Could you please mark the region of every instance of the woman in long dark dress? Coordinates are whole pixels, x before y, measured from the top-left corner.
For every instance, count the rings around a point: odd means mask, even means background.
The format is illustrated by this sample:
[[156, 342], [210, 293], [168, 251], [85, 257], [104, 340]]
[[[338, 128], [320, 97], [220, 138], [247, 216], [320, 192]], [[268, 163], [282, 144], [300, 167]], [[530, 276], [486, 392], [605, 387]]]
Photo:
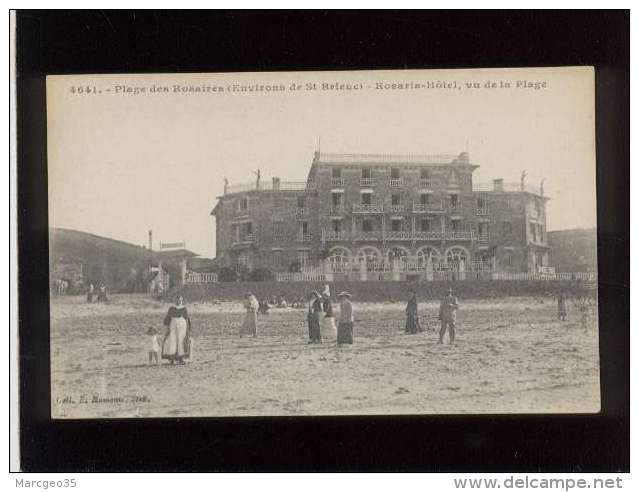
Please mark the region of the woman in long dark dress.
[[186, 308], [184, 305], [184, 297], [179, 295], [175, 306], [170, 307], [164, 320], [164, 324], [167, 328], [167, 333], [164, 339], [162, 347], [162, 358], [170, 360], [171, 364], [177, 363], [184, 364], [184, 359], [190, 357], [190, 338], [191, 322]]
[[320, 317], [323, 310], [323, 304], [321, 295], [317, 291], [313, 291], [307, 317], [309, 332], [309, 343], [321, 343], [321, 336]]
[[406, 319], [405, 332], [409, 334], [415, 334], [421, 331], [419, 323], [418, 314], [418, 308], [417, 303], [416, 294], [413, 290], [409, 291], [410, 297], [406, 309]]
[[337, 328], [337, 345], [348, 344], [353, 344], [353, 325], [354, 321], [353, 308], [350, 300], [351, 294], [347, 292], [342, 292], [336, 297], [340, 302], [340, 316]]

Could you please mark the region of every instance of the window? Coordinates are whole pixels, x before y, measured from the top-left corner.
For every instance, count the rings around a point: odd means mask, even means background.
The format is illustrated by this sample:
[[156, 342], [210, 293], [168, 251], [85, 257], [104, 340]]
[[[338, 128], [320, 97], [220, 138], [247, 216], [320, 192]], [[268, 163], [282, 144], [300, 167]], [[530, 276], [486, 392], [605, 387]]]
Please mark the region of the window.
[[239, 266], [248, 266], [249, 262], [249, 259], [247, 254], [242, 254], [238, 257], [237, 264]]
[[285, 236], [285, 223], [280, 221], [273, 223], [273, 235], [277, 238], [281, 238]]
[[372, 193], [361, 193], [361, 201], [362, 205], [371, 205], [372, 203]]
[[305, 250], [301, 250], [297, 252], [297, 259], [301, 266], [303, 267], [308, 263], [309, 259], [309, 251]]
[[477, 208], [482, 209], [486, 208], [486, 200], [482, 197], [478, 197], [477, 200]]
[[512, 233], [512, 226], [511, 222], [507, 221], [504, 221], [502, 225], [502, 232], [504, 235], [508, 235]]
[[430, 173], [431, 172], [427, 169], [421, 169], [420, 172], [420, 179], [427, 180], [431, 178]]
[[430, 201], [430, 194], [426, 193], [421, 193], [420, 196], [420, 204], [423, 205], [428, 205]]
[[372, 232], [373, 230], [372, 221], [368, 219], [364, 219], [362, 222], [362, 231], [367, 232]]
[[366, 167], [361, 169], [361, 178], [366, 179], [371, 179], [372, 177], [372, 172], [371, 168]]
[[458, 208], [459, 204], [459, 200], [458, 195], [455, 194], [451, 194], [450, 197], [450, 205], [452, 209]]
[[333, 167], [332, 170], [332, 178], [337, 178], [337, 179], [341, 178], [341, 168], [339, 167]]
[[302, 208], [304, 208], [306, 204], [306, 197], [302, 195], [297, 197], [297, 207]]
[[332, 228], [333, 232], [338, 233], [340, 233], [342, 229], [342, 220], [340, 219], [334, 219], [330, 222], [332, 222]]
[[332, 202], [333, 206], [338, 207], [341, 205], [342, 195], [341, 193], [334, 193], [336, 192], [332, 193]]
[[391, 222], [391, 230], [394, 231], [401, 231], [402, 229], [402, 220], [398, 219], [392, 219]]
[[399, 179], [400, 177], [400, 169], [398, 168], [391, 168], [391, 179]]
[[238, 204], [238, 210], [241, 211], [247, 211], [248, 209], [248, 197], [244, 197], [244, 198], [239, 199]]
[[391, 201], [392, 205], [400, 205], [401, 203], [401, 195], [399, 194], [392, 194], [391, 197]]
[[283, 251], [281, 250], [275, 250], [277, 251], [273, 251], [273, 265], [277, 267], [281, 267], [284, 266], [284, 258]]
[[542, 244], [544, 241], [544, 230], [542, 225], [539, 225], [539, 239]]
[[530, 226], [530, 234], [532, 238], [532, 241], [535, 242], [537, 241], [537, 236], [536, 231], [537, 233], [537, 229], [535, 224], [531, 223]]
[[249, 222], [245, 224], [245, 234], [248, 235], [249, 235], [253, 233], [253, 229], [252, 224], [253, 223]]
[[304, 221], [303, 221], [301, 222], [300, 223], [300, 231], [305, 237], [308, 233], [308, 222]]
[[458, 219], [453, 219], [451, 222], [451, 227], [454, 232], [457, 232], [461, 230], [461, 221]]
[[232, 235], [234, 239], [234, 241], [238, 242], [240, 239], [240, 229], [238, 225], [233, 225], [232, 228]]
[[504, 262], [507, 267], [512, 267], [513, 263], [513, 252], [509, 250], [505, 252], [505, 255]]
[[431, 224], [429, 219], [422, 219], [421, 222], [421, 230], [425, 232], [430, 232], [431, 228]]
[[478, 223], [478, 233], [480, 237], [480, 240], [483, 239], [487, 238], [489, 234], [489, 224], [487, 223], [482, 222]]

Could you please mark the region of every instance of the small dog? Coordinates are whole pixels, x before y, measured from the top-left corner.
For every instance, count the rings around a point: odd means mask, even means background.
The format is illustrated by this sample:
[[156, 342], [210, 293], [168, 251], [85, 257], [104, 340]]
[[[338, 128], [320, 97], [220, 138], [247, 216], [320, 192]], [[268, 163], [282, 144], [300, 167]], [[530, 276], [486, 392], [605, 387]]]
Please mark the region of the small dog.
[[158, 330], [152, 326], [147, 329], [146, 335], [149, 337], [148, 354], [148, 364], [159, 364], [159, 356], [160, 348], [158, 338]]

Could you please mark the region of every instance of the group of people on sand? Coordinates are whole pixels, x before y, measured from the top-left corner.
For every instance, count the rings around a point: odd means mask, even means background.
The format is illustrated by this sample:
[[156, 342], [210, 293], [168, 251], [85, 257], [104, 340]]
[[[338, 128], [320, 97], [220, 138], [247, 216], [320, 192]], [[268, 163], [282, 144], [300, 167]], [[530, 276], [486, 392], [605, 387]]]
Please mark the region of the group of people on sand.
[[[449, 288], [446, 295], [442, 300], [440, 304], [438, 318], [441, 324], [439, 334], [439, 339], [438, 343], [442, 345], [447, 330], [449, 335], [449, 341], [452, 345], [455, 340], [456, 317], [459, 306], [458, 300], [454, 293], [452, 288]], [[415, 291], [411, 289], [409, 292], [409, 299], [405, 310], [406, 316], [405, 332], [408, 334], [416, 334], [425, 331], [419, 321], [417, 296]]]
[[107, 289], [105, 283], [101, 282], [97, 290], [97, 296], [96, 294], [96, 290], [93, 283], [89, 283], [86, 289], [86, 297], [87, 303], [92, 303], [95, 296], [98, 303], [103, 302], [108, 302]]
[[337, 325], [335, 322], [335, 314], [333, 308], [329, 286], [325, 285], [321, 293], [315, 290], [311, 292], [311, 297], [307, 316], [309, 343], [322, 343], [322, 341], [331, 341], [335, 340], [338, 345], [353, 343], [353, 328], [354, 320], [353, 307], [350, 301], [351, 293], [344, 291], [338, 294], [336, 298], [340, 304], [339, 319]]
[[[307, 317], [309, 345], [333, 340], [339, 345], [353, 343], [354, 310], [350, 300], [352, 296], [348, 291], [341, 292], [335, 297], [339, 304], [339, 312], [337, 323], [329, 286], [325, 285], [321, 293], [315, 289], [310, 296]], [[180, 294], [177, 298], [175, 305], [169, 308], [163, 323], [166, 328], [165, 336], [160, 344], [158, 331], [153, 327], [148, 328], [147, 334], [150, 338], [149, 354], [149, 363], [158, 364], [160, 358], [167, 360], [172, 364], [184, 364], [193, 357], [193, 340], [191, 336], [191, 322], [183, 298]], [[456, 320], [459, 301], [450, 287], [439, 305], [438, 318], [440, 322], [439, 344], [443, 343], [447, 331], [449, 335], [449, 343], [453, 344], [455, 340]], [[239, 331], [240, 337], [246, 336], [257, 337], [257, 317], [261, 304], [253, 293], [248, 292], [244, 302], [245, 316]], [[410, 289], [408, 302], [405, 311], [406, 315], [405, 334], [416, 334], [424, 331], [419, 319], [417, 293]], [[566, 295], [561, 293], [558, 297], [558, 319], [566, 320]]]

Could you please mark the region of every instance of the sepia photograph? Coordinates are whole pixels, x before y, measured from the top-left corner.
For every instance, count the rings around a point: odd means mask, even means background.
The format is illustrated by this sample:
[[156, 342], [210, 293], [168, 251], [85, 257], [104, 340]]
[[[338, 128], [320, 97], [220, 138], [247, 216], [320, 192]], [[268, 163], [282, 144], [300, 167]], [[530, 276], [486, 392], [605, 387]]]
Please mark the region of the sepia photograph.
[[594, 68], [590, 67], [151, 74], [50, 75], [46, 78], [49, 246], [51, 415], [55, 419], [186, 417], [597, 413], [601, 410], [597, 270], [597, 225]]

